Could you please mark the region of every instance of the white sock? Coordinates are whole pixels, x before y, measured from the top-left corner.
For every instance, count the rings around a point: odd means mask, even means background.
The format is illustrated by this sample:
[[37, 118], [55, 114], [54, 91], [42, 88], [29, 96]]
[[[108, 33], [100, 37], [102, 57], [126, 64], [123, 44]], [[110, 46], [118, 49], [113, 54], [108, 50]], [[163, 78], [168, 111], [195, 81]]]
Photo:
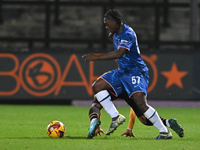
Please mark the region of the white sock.
[[167, 127], [171, 127], [170, 126], [167, 118], [166, 123]]
[[153, 108], [150, 106], [149, 107], [149, 108], [144, 114], [146, 118], [150, 120], [153, 124], [159, 131], [160, 132], [168, 132], [167, 128], [166, 128], [158, 115], [157, 111]]
[[111, 98], [107, 90], [105, 90], [98, 92], [96, 95], [97, 100], [98, 100], [105, 110], [111, 117], [112, 118], [117, 117], [119, 113], [111, 100]]
[[93, 122], [95, 120], [93, 119], [97, 119], [98, 118], [94, 118], [89, 122]]

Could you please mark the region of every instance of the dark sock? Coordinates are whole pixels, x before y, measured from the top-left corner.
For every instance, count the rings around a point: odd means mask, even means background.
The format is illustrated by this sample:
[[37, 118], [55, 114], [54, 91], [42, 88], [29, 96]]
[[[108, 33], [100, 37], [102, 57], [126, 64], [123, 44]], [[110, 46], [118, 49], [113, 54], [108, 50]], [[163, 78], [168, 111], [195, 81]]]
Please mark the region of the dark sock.
[[98, 108], [94, 106], [95, 107], [91, 107], [89, 111], [89, 117], [90, 121], [94, 118], [98, 118], [99, 120], [100, 112], [99, 108]]

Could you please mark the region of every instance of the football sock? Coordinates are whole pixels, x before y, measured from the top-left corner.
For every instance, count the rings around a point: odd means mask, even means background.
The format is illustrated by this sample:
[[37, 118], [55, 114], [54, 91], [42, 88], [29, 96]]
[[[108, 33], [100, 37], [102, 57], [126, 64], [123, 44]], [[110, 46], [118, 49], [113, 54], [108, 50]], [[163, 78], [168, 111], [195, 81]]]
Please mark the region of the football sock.
[[170, 127], [170, 126], [167, 119], [166, 119], [162, 117], [160, 117], [162, 121], [165, 126]]
[[111, 100], [111, 98], [107, 90], [105, 90], [98, 92], [96, 95], [97, 100], [98, 100], [105, 110], [111, 117], [112, 118], [117, 117], [119, 113]]
[[170, 127], [170, 125], [167, 119], [166, 122], [166, 126], [169, 127]]
[[91, 107], [89, 111], [89, 117], [90, 121], [94, 118], [98, 118], [98, 120], [100, 116], [100, 112], [99, 108], [98, 108], [94, 106], [95, 107]]
[[[160, 117], [161, 120], [165, 126], [169, 127], [169, 125], [168, 120], [162, 117]], [[145, 125], [150, 126], [152, 126], [153, 125], [151, 121], [148, 119], [146, 119]]]
[[149, 108], [144, 114], [146, 118], [150, 120], [153, 124], [159, 131], [160, 132], [168, 132], [167, 128], [166, 128], [158, 115], [157, 111], [153, 108], [150, 106], [149, 107]]

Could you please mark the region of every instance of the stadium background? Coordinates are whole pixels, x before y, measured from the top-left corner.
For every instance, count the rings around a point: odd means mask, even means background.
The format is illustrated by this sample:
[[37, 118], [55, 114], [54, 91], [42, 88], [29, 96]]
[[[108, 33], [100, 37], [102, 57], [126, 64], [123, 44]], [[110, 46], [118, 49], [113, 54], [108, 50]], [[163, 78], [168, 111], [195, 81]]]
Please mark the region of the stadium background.
[[103, 14], [110, 8], [116, 8], [121, 11], [126, 21], [136, 32], [142, 56], [149, 67], [150, 79], [148, 95], [149, 101], [174, 101], [199, 102], [200, 98], [200, 79], [199, 77], [200, 65], [199, 18], [199, 0], [145, 0], [142, 2], [138, 0], [131, 0], [123, 2], [119, 0], [103, 0], [99, 1], [93, 0], [42, 0], [38, 1], [28, 0], [0, 0], [0, 99], [0, 103], [67, 103], [71, 104], [72, 100], [90, 100], [93, 98], [91, 85], [96, 78], [105, 72], [117, 67], [116, 61], [102, 61], [85, 63], [81, 57], [83, 54], [91, 52], [108, 52], [113, 50], [112, 44], [107, 37], [108, 33], [105, 29], [103, 22]]

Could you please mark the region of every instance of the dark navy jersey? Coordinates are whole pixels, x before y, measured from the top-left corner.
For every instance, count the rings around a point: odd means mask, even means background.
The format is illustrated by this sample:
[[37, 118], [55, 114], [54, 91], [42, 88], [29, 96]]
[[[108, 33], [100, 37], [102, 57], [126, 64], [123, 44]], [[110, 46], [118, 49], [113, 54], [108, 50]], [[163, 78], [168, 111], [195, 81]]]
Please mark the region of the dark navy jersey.
[[117, 59], [118, 64], [120, 69], [124, 71], [129, 71], [132, 69], [139, 69], [142, 71], [147, 71], [148, 69], [142, 58], [140, 54], [140, 52], [138, 44], [136, 35], [133, 29], [127, 25], [125, 24], [124, 23], [123, 30], [120, 34], [114, 34], [113, 39], [114, 50], [116, 50], [120, 48], [120, 47], [123, 48], [127, 49], [127, 51], [122, 57]]

